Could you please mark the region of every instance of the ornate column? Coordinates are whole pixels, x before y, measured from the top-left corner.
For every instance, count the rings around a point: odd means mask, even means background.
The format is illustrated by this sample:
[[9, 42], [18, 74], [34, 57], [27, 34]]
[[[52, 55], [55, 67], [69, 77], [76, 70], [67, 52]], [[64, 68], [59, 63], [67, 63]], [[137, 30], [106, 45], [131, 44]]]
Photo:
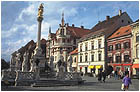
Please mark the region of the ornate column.
[[37, 41], [35, 52], [35, 55], [41, 55], [42, 53], [41, 44], [40, 39], [41, 41], [41, 26], [43, 18], [43, 7], [44, 9], [43, 4], [40, 4], [39, 8], [38, 9], [38, 14], [37, 18], [38, 24], [38, 28]]

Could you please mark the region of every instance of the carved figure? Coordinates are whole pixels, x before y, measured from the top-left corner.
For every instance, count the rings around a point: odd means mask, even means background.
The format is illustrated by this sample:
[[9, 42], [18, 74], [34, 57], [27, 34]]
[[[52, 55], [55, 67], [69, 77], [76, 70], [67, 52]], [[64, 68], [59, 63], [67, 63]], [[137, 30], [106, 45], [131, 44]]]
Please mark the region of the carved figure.
[[35, 68], [36, 66], [33, 53], [32, 54], [30, 61], [30, 72], [35, 72]]
[[28, 65], [28, 59], [29, 53], [27, 52], [25, 52], [23, 56], [22, 69], [23, 72], [27, 72], [28, 68], [27, 63]]
[[72, 56], [70, 54], [67, 61], [68, 61], [68, 68], [69, 72], [72, 72], [72, 62], [73, 64]]
[[19, 52], [16, 54], [16, 66], [17, 70], [20, 70], [21, 65], [21, 61], [20, 60], [21, 56]]

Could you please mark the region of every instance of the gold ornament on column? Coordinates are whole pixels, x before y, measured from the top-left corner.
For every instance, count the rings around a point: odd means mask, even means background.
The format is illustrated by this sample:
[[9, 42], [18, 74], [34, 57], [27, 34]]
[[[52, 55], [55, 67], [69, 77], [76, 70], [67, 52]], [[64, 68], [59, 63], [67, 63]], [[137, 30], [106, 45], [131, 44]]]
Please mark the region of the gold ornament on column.
[[43, 10], [44, 6], [43, 8], [43, 3], [41, 3], [38, 9], [38, 17], [43, 17]]

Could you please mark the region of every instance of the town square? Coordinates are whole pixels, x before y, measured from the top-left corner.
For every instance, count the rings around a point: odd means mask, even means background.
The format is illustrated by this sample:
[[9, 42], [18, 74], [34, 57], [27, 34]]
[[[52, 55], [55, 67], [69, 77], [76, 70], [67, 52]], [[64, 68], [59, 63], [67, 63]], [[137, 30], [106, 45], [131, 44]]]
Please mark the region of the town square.
[[86, 1], [82, 2], [76, 1], [59, 1], [55, 2], [47, 1], [33, 1], [1, 1], [1, 20], [2, 18], [1, 26], [2, 24], [1, 33], [1, 51], [1, 90], [4, 91], [139, 91], [139, 1]]

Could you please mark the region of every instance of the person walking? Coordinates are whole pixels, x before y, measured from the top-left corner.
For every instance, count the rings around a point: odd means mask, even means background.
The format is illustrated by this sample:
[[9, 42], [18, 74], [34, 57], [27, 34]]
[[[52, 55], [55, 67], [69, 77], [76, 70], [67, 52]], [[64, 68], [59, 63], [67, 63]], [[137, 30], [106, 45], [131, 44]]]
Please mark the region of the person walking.
[[105, 71], [103, 71], [102, 73], [103, 79], [104, 84], [105, 83], [106, 75]]
[[116, 70], [114, 74], [115, 75], [115, 79], [118, 79], [118, 71]]
[[102, 72], [100, 70], [98, 76], [98, 81], [101, 82], [102, 82]]
[[123, 88], [124, 91], [128, 90], [130, 84], [132, 84], [130, 77], [129, 79], [129, 74], [127, 73], [125, 77], [124, 77], [122, 81], [124, 85], [124, 90]]

